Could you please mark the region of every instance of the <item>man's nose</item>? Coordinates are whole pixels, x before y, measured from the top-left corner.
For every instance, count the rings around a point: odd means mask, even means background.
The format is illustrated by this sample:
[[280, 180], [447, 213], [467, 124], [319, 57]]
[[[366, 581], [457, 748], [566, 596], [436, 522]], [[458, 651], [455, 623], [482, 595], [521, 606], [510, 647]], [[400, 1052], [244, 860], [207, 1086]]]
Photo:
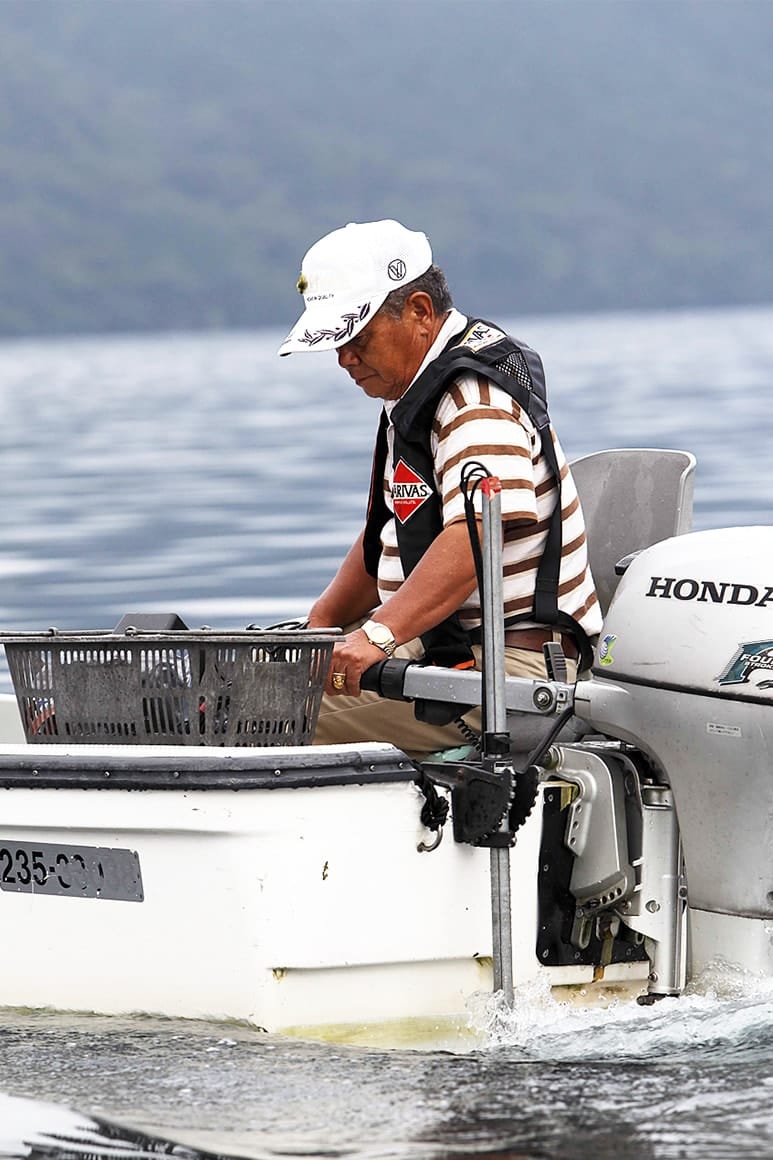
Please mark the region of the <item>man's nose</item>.
[[358, 357], [353, 347], [348, 342], [338, 349], [337, 353], [338, 363], [341, 368], [345, 369], [358, 363]]

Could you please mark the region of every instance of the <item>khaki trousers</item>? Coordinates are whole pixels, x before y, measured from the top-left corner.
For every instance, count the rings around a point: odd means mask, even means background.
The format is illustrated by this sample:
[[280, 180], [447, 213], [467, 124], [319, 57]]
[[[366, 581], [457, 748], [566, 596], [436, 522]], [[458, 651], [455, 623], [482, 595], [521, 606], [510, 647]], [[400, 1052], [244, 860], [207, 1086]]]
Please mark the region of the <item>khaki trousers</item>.
[[[434, 751], [464, 746], [469, 740], [456, 723], [445, 726], [429, 725], [416, 720], [412, 703], [385, 699], [373, 692], [364, 692], [358, 697], [343, 695], [323, 696], [318, 723], [313, 741], [314, 745], [374, 742], [392, 744], [415, 760], [421, 760]], [[508, 675], [545, 680], [546, 672], [542, 653], [518, 648], [505, 647], [505, 670]], [[420, 640], [412, 640], [395, 649], [395, 657], [418, 660], [424, 655]], [[481, 710], [476, 708], [464, 715], [464, 721], [477, 733], [481, 727]], [[568, 680], [574, 681], [576, 676], [576, 662], [567, 659]], [[481, 668], [481, 649], [473, 645], [477, 670]]]

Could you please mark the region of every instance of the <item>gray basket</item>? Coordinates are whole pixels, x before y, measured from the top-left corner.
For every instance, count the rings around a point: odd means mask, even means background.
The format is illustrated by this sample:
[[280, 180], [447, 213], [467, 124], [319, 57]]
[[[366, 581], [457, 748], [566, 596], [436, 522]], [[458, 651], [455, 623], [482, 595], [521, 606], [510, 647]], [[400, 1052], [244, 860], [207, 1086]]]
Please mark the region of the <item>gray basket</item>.
[[310, 742], [316, 725], [325, 678], [337, 632], [303, 630], [219, 632], [204, 630], [157, 632], [140, 631], [83, 633], [52, 630], [45, 633], [1, 634], [27, 740], [36, 743], [244, 746], [302, 745]]

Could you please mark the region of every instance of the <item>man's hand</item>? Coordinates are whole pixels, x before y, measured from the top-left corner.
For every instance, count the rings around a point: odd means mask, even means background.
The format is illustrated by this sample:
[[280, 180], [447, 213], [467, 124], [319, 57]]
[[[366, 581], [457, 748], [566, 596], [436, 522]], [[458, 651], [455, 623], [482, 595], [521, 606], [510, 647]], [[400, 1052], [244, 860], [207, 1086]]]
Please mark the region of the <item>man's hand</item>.
[[[466, 524], [458, 521], [443, 530], [396, 593], [383, 603], [370, 609], [368, 615], [388, 627], [399, 644], [421, 635], [457, 609], [475, 588], [476, 580], [474, 563]], [[334, 695], [360, 695], [360, 676], [365, 670], [385, 658], [385, 653], [376, 645], [371, 644], [364, 632], [357, 629], [335, 644], [325, 692]]]
[[331, 695], [340, 695], [359, 696], [361, 675], [364, 671], [385, 658], [386, 654], [377, 645], [373, 645], [362, 630], [356, 629], [334, 645], [331, 662], [326, 684], [325, 692]]

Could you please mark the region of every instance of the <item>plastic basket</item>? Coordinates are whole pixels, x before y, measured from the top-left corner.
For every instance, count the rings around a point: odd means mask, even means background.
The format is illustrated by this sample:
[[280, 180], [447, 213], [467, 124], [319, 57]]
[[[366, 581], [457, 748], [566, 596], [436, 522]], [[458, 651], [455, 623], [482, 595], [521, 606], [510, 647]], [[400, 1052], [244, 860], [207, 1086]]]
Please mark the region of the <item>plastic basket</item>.
[[71, 632], [51, 630], [45, 633], [0, 633], [27, 740], [36, 743], [244, 746], [306, 745], [315, 730], [326, 674], [337, 633], [306, 630], [218, 632], [207, 630], [163, 632]]

